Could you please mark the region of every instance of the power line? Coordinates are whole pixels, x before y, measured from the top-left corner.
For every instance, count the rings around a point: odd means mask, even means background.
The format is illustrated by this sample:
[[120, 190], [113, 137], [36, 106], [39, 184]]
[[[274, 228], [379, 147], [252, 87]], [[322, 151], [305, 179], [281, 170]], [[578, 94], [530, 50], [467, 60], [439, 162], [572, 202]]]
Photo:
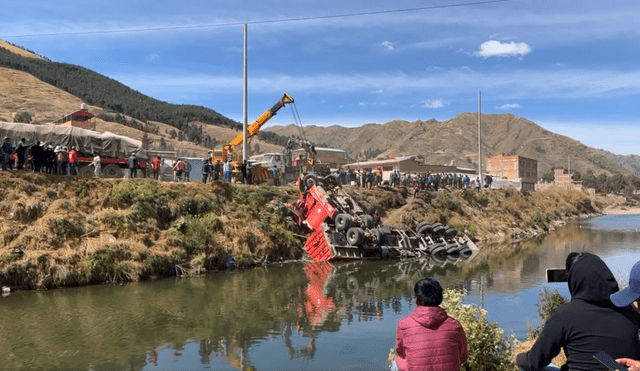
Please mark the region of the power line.
[[126, 33], [164, 31], [224, 27], [237, 26], [245, 24], [265, 24], [280, 23], [342, 18], [406, 12], [422, 11], [427, 10], [482, 5], [496, 3], [507, 2], [512, 0], [489, 0], [483, 1], [420, 7], [366, 12], [319, 16], [280, 19], [257, 21], [235, 22], [210, 24], [181, 26], [172, 26], [136, 29], [108, 30], [84, 31], [30, 34], [1, 36], [4, 38], [14, 38], [33, 37], [56, 36], [81, 35], [109, 34]]

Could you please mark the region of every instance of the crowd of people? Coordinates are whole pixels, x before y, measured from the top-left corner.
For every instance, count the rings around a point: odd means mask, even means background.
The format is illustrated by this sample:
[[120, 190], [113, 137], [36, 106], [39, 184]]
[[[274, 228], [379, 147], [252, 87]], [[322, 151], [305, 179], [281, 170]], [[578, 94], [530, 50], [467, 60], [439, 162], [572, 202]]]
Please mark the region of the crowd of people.
[[[479, 189], [480, 185], [480, 179], [471, 180], [469, 175], [463, 174], [448, 173], [414, 172], [401, 172], [397, 170], [392, 171], [389, 175], [388, 180], [383, 179], [383, 172], [381, 167], [370, 169], [353, 171], [348, 165], [344, 171], [341, 168], [336, 171], [343, 185], [351, 183], [359, 187], [370, 188], [385, 185], [396, 187], [412, 187], [416, 191], [432, 190], [433, 191], [444, 188], [460, 189], [465, 188], [472, 188]], [[492, 182], [492, 177], [488, 174], [484, 179], [485, 187], [490, 187]]]
[[[42, 144], [38, 141], [33, 144], [28, 144], [25, 138], [22, 138], [14, 148], [9, 137], [5, 137], [0, 148], [1, 162], [2, 170], [30, 170], [49, 174], [66, 175], [78, 175], [78, 151], [74, 145], [70, 149], [66, 146], [54, 146], [50, 144]], [[94, 158], [93, 164], [99, 164], [100, 161]]]
[[[542, 331], [529, 351], [517, 355], [515, 361], [520, 370], [527, 371], [552, 370], [587, 371], [606, 369], [593, 355], [604, 352], [630, 371], [640, 371], [640, 308], [640, 261], [631, 268], [628, 287], [620, 291], [617, 280], [606, 264], [597, 255], [586, 252], [571, 252], [566, 259], [565, 266], [568, 273], [568, 286], [571, 296], [570, 301], [556, 308], [543, 325]], [[416, 307], [409, 316], [399, 321], [396, 332], [396, 356], [391, 370], [458, 371], [468, 355], [465, 331], [457, 320], [447, 315], [446, 311], [439, 306], [442, 302], [442, 288], [436, 280], [422, 277], [415, 285]], [[567, 363], [559, 368], [551, 363], [563, 349]], [[616, 366], [613, 370], [623, 368]]]

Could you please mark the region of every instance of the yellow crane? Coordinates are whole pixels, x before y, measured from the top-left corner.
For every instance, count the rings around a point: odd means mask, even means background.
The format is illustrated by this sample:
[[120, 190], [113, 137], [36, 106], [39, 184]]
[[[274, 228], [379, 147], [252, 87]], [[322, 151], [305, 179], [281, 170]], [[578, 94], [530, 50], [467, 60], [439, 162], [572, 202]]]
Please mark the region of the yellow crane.
[[[257, 134], [263, 125], [274, 116], [275, 116], [278, 111], [287, 104], [295, 102], [294, 100], [288, 93], [284, 93], [284, 95], [275, 105], [268, 109], [251, 124], [247, 129], [247, 140], [256, 134]], [[238, 164], [242, 162], [241, 156], [235, 149], [236, 146], [242, 143], [243, 139], [243, 133], [241, 133], [227, 144], [223, 145], [222, 148], [214, 150], [211, 157], [212, 163], [218, 161], [225, 162], [230, 158], [235, 163], [234, 165]]]

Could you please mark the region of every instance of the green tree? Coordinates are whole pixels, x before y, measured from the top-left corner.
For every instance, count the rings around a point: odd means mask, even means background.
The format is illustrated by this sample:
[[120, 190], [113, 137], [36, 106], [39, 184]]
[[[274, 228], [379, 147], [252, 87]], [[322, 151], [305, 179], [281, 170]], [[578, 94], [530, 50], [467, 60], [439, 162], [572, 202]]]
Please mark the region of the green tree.
[[14, 118], [14, 122], [19, 123], [30, 123], [32, 120], [32, 115], [30, 112], [24, 111], [23, 112], [19, 112], [15, 114]]

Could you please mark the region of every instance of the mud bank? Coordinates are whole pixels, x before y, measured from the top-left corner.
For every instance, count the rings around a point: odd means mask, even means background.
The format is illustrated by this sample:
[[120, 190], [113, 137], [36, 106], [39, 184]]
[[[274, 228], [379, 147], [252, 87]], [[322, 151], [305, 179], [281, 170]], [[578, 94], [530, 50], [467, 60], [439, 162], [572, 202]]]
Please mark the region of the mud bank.
[[[286, 204], [298, 199], [297, 187], [250, 186], [216, 182], [204, 185], [199, 183], [159, 183], [151, 180], [95, 179], [88, 180], [28, 173], [1, 172], [0, 177], [0, 233], [3, 243], [0, 249], [0, 284], [15, 289], [38, 289], [150, 279], [156, 277], [197, 274], [229, 267], [247, 267], [279, 261], [304, 258], [302, 233], [289, 214]], [[552, 190], [524, 195], [514, 190], [486, 190], [478, 193], [467, 190], [445, 190], [421, 193], [414, 199], [403, 189], [365, 189], [347, 186], [347, 190], [367, 213], [381, 212], [383, 224], [405, 226], [424, 220], [452, 225], [482, 244], [501, 241], [515, 241], [545, 233], [568, 218], [600, 213], [601, 205], [580, 191]]]

